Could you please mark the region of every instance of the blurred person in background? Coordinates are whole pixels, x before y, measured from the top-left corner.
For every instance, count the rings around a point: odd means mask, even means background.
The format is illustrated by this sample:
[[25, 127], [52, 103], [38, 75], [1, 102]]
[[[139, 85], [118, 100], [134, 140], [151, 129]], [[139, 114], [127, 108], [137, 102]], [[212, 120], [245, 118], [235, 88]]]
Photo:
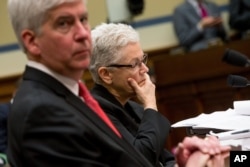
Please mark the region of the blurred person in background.
[[211, 46], [220, 44], [224, 42], [227, 38], [226, 32], [223, 26], [222, 20], [219, 8], [216, 4], [210, 1], [204, 0], [184, 0], [186, 1], [176, 7], [174, 11], [173, 18], [174, 29], [177, 37], [181, 46], [187, 51], [196, 51], [206, 49]]

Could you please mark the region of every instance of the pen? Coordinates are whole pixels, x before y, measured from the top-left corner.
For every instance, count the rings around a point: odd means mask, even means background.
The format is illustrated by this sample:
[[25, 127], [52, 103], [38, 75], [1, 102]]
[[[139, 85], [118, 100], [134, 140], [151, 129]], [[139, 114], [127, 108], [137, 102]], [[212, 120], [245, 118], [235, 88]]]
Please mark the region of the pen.
[[250, 132], [250, 130], [248, 129], [245, 130], [237, 131], [231, 133], [232, 135], [237, 134], [245, 133]]

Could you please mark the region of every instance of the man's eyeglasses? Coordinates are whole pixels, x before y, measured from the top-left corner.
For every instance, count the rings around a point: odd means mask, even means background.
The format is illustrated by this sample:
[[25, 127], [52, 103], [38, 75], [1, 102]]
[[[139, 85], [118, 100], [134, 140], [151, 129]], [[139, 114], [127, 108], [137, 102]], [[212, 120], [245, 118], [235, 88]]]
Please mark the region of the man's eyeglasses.
[[148, 54], [144, 53], [143, 57], [141, 61], [138, 61], [133, 64], [126, 64], [128, 65], [122, 64], [111, 64], [105, 67], [113, 67], [120, 68], [125, 67], [130, 68], [141, 67], [143, 62], [145, 64], [146, 64], [148, 59]]

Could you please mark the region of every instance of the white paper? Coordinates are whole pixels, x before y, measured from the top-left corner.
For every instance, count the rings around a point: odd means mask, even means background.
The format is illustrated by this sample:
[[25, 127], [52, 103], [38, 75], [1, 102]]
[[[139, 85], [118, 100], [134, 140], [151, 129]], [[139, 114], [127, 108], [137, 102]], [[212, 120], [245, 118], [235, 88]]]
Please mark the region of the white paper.
[[250, 129], [250, 100], [248, 105], [248, 102], [244, 103], [240, 103], [236, 102], [235, 109], [229, 109], [225, 111], [218, 111], [208, 114], [201, 114], [195, 117], [184, 120], [177, 122], [172, 125], [173, 128], [184, 127], [191, 127], [194, 129], [216, 129], [220, 130], [231, 131], [231, 132], [224, 132], [213, 134], [215, 135], [219, 138], [222, 145], [229, 145], [235, 147], [241, 147], [241, 150], [250, 150], [250, 132], [234, 136], [227, 135], [234, 131], [238, 131], [243, 130]]
[[241, 101], [234, 101], [234, 109], [236, 113], [243, 115], [249, 115], [250, 117], [250, 100], [245, 100]]
[[212, 119], [208, 119], [204, 121], [204, 122], [194, 126], [191, 126], [195, 129], [211, 128], [215, 129], [226, 130], [236, 130], [248, 128], [250, 127], [250, 116], [239, 115], [234, 113], [235, 114], [229, 115], [230, 114], [226, 114], [219, 116], [217, 115], [215, 115], [219, 117], [215, 117]]
[[184, 127], [191, 127], [203, 124], [204, 123], [208, 123], [212, 121], [215, 122], [213, 121], [221, 120], [221, 118], [225, 118], [232, 117], [237, 114], [231, 109], [229, 109], [225, 111], [217, 111], [209, 114], [205, 114], [203, 113], [195, 117], [187, 119], [177, 122], [172, 125], [173, 128]]
[[250, 127], [250, 116], [243, 115], [239, 114], [232, 109], [229, 108], [228, 110], [224, 111], [218, 111], [208, 114], [204, 114], [204, 113], [192, 118], [177, 122], [172, 125], [173, 128], [184, 127], [191, 127], [194, 129], [211, 129], [228, 130], [232, 130], [245, 129]]

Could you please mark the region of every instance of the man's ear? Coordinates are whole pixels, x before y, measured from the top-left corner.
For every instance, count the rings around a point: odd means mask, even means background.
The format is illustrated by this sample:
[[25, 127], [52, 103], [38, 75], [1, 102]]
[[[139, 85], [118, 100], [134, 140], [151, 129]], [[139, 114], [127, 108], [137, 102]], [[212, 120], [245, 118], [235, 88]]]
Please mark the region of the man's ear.
[[21, 36], [25, 46], [26, 47], [28, 52], [29, 52], [33, 55], [40, 55], [41, 52], [40, 51], [39, 45], [38, 45], [36, 40], [36, 36], [34, 32], [30, 30], [25, 30], [22, 32], [22, 36]]
[[107, 68], [108, 67], [101, 67], [98, 69], [98, 73], [100, 77], [103, 81], [103, 82], [107, 84], [111, 84], [112, 82], [112, 75]]

